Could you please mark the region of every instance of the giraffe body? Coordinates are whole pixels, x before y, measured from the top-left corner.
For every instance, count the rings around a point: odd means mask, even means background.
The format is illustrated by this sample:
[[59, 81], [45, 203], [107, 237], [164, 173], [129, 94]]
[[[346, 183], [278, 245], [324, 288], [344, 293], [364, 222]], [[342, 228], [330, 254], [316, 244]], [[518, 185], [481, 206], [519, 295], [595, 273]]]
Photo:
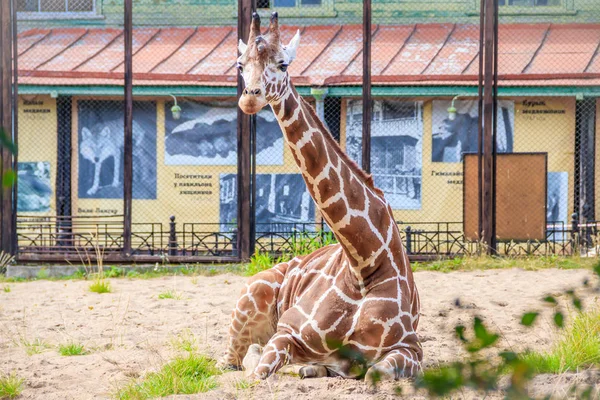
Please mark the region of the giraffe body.
[[372, 179], [350, 160], [331, 136], [310, 105], [299, 96], [290, 81], [286, 69], [295, 56], [299, 36], [294, 37], [288, 46], [280, 46], [277, 13], [273, 14], [268, 34], [260, 35], [260, 20], [255, 13], [248, 46], [240, 42], [239, 66], [246, 82], [246, 88], [239, 105], [246, 113], [257, 113], [266, 103], [271, 106], [311, 195], [339, 243], [322, 248], [308, 255], [280, 264], [251, 278], [242, 293], [233, 312], [229, 344], [224, 362], [237, 367], [243, 365], [256, 377], [264, 379], [289, 363], [303, 363], [325, 367], [329, 374], [352, 378], [362, 375], [367, 366], [366, 378], [381, 378], [396, 379], [402, 376], [414, 376], [420, 369], [422, 350], [416, 333], [419, 317], [419, 298], [410, 267], [391, 209], [380, 190], [374, 187]]

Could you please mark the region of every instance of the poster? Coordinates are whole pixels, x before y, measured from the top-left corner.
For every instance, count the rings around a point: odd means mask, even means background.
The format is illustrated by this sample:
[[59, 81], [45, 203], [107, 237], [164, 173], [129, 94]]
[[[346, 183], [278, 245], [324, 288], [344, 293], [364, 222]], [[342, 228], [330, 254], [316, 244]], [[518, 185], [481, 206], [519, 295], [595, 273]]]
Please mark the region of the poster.
[[[401, 210], [415, 210], [421, 208], [423, 131], [422, 104], [417, 102], [393, 100], [376, 100], [374, 104], [371, 128], [371, 171], [376, 186], [382, 190], [392, 209]], [[362, 154], [362, 100], [348, 100], [346, 132], [346, 150], [351, 158], [361, 164]]]
[[[256, 214], [256, 229], [257, 233], [272, 232], [291, 232], [295, 229], [299, 231], [306, 230], [314, 230], [315, 204], [309, 193], [301, 174], [287, 174], [257, 174], [256, 179], [255, 210]], [[230, 230], [234, 225], [237, 212], [237, 174], [222, 174], [220, 180], [220, 214], [221, 230]]]
[[[79, 158], [78, 177], [78, 197], [90, 199], [118, 199], [123, 197], [123, 170], [124, 138], [123, 101], [114, 101], [83, 100], [78, 102], [78, 154]], [[133, 102], [133, 128], [132, 132], [133, 148], [133, 199], [156, 199], [157, 191], [156, 132], [156, 104], [152, 102]]]
[[58, 160], [57, 147], [57, 111], [56, 100], [47, 95], [19, 95], [18, 118], [19, 122], [18, 131], [19, 140], [18, 148], [17, 182], [18, 182], [17, 212], [29, 215], [35, 212], [35, 218], [56, 214], [56, 181]]
[[[454, 103], [457, 110], [455, 120], [450, 120], [448, 110], [452, 101], [442, 101], [434, 100], [433, 104], [432, 127], [432, 162], [454, 163], [461, 162], [462, 154], [477, 152], [478, 136], [478, 102], [474, 100], [463, 101], [458, 100]], [[499, 100], [497, 139], [497, 152], [501, 153], [508, 152], [513, 152], [514, 142], [514, 101]]]
[[566, 230], [569, 229], [568, 212], [568, 200], [569, 196], [568, 185], [568, 172], [548, 172], [547, 207], [547, 225], [549, 233], [553, 231], [561, 231], [559, 232], [548, 234], [548, 239], [552, 241], [562, 241], [566, 239]]
[[53, 193], [50, 177], [50, 162], [18, 162], [18, 185], [17, 208], [17, 212], [46, 212], [50, 211], [51, 197]]
[[[171, 112], [172, 103], [165, 103], [165, 165], [237, 165], [237, 103], [229, 101], [225, 102], [201, 102], [186, 100], [178, 103], [181, 108], [181, 119], [175, 120]], [[283, 165], [283, 139], [281, 131], [273, 113], [270, 108], [264, 108], [256, 117], [257, 128], [256, 141], [258, 165]]]

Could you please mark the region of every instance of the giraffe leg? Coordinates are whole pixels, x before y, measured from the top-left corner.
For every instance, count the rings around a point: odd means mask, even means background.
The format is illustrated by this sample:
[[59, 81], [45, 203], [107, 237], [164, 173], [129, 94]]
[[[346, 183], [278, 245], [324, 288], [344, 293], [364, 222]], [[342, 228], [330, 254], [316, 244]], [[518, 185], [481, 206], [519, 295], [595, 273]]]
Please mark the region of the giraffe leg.
[[229, 341], [227, 351], [220, 363], [222, 367], [241, 369], [249, 347], [253, 344], [264, 345], [275, 332], [277, 321], [277, 299], [280, 287], [288, 264], [283, 262], [268, 270], [261, 272], [250, 278], [246, 286], [242, 291], [232, 315], [229, 331]]
[[310, 378], [314, 378], [327, 377], [328, 375], [326, 367], [321, 365], [311, 365], [302, 367], [299, 371], [299, 375], [301, 379]]
[[248, 376], [252, 374], [255, 369], [259, 364], [263, 349], [260, 345], [256, 344], [250, 345], [246, 354], [243, 360], [243, 366], [245, 371], [246, 371], [245, 375]]
[[378, 381], [383, 380], [397, 380], [403, 377], [413, 377], [421, 371], [420, 359], [418, 354], [414, 350], [406, 348], [402, 348], [391, 351], [379, 362], [370, 367], [367, 371], [365, 378], [365, 382], [368, 384], [374, 384]]
[[283, 333], [279, 332], [272, 337], [264, 348], [258, 365], [254, 370], [253, 376], [259, 379], [265, 379], [275, 373], [284, 366], [291, 363], [295, 349], [292, 336], [287, 333]]

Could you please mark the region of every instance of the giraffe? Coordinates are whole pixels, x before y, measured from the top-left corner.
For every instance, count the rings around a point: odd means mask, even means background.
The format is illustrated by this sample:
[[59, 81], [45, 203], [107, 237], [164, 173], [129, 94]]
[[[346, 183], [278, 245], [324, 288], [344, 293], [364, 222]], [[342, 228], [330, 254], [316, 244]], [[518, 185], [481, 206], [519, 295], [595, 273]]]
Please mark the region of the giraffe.
[[272, 108], [312, 198], [339, 243], [321, 248], [310, 254], [281, 263], [252, 277], [246, 284], [232, 313], [227, 351], [221, 363], [237, 369], [244, 368], [251, 378], [265, 379], [287, 364], [306, 364], [298, 371], [302, 378], [329, 376], [356, 378], [364, 376], [366, 381], [414, 376], [421, 370], [422, 350], [416, 331], [419, 319], [419, 297], [407, 256], [390, 206], [379, 189], [374, 186], [372, 177], [359, 168], [344, 152], [320, 120], [314, 110], [298, 93], [291, 82], [287, 69], [296, 56], [300, 38], [299, 30], [288, 45], [281, 44], [277, 13], [272, 14], [268, 31], [261, 35], [259, 14], [253, 13], [248, 44], [239, 41], [238, 68], [245, 82], [245, 88], [239, 100], [239, 106], [245, 114], [255, 114], [268, 104]]

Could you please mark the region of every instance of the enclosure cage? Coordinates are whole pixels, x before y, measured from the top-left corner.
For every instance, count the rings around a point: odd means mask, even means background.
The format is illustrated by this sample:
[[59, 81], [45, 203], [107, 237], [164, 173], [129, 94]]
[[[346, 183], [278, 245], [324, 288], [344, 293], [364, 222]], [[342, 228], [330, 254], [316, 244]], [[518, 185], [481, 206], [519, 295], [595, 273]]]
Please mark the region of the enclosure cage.
[[[463, 156], [482, 149], [483, 97], [493, 98], [493, 153], [546, 153], [547, 161], [543, 237], [520, 239], [494, 237], [496, 252], [508, 255], [543, 254], [598, 254], [600, 171], [596, 130], [600, 119], [600, 3], [588, 0], [393, 1], [381, 0], [163, 0], [9, 0], [0, 4], [2, 59], [2, 125], [6, 133], [2, 154], [4, 181], [10, 183], [10, 170], [15, 170], [15, 185], [2, 189], [2, 249], [15, 253], [20, 261], [78, 261], [99, 256], [115, 261], [187, 261], [236, 262], [248, 258], [253, 252], [288, 253], [333, 242], [336, 237], [323, 221], [270, 107], [248, 117], [236, 105], [243, 84], [236, 66], [239, 39], [246, 41], [252, 10], [261, 16], [265, 30], [271, 12], [278, 11], [284, 45], [299, 31], [300, 48], [288, 71], [298, 92], [310, 103], [341, 148], [368, 173], [384, 193], [412, 259], [476, 253], [482, 246], [465, 228]], [[486, 33], [496, 41], [496, 57], [486, 64]], [[496, 83], [493, 95], [482, 90], [488, 83]], [[494, 187], [485, 173], [479, 182]], [[516, 181], [529, 178], [516, 170]], [[11, 152], [10, 133], [18, 151]]]

